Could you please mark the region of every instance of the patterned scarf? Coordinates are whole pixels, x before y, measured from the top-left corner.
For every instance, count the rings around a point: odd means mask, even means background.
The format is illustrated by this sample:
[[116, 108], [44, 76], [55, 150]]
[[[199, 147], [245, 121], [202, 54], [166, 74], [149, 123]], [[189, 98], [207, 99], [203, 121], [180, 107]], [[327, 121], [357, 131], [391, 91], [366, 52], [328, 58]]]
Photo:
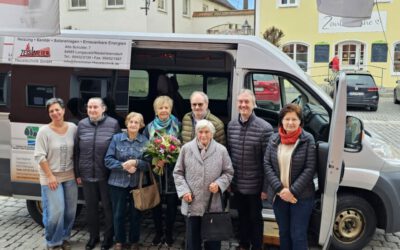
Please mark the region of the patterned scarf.
[[149, 139], [151, 140], [155, 137], [160, 136], [164, 134], [172, 135], [178, 138], [179, 138], [180, 134], [180, 123], [177, 118], [174, 115], [170, 115], [168, 119], [164, 121], [161, 120], [157, 117], [154, 119], [149, 128]]
[[302, 131], [302, 128], [300, 127], [295, 131], [289, 134], [284, 130], [282, 126], [280, 126], [279, 129], [279, 134], [281, 139], [281, 143], [284, 144], [292, 144], [296, 143], [296, 142], [300, 135]]

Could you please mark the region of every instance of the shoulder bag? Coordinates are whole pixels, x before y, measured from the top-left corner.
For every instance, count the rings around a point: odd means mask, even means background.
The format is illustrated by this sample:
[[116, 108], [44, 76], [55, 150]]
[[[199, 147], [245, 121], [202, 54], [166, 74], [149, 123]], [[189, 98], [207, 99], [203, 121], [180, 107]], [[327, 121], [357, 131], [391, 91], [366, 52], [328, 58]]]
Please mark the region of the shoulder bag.
[[140, 178], [138, 188], [131, 191], [133, 197], [135, 208], [141, 211], [147, 210], [153, 208], [159, 204], [160, 202], [160, 196], [157, 183], [153, 174], [151, 168], [149, 168], [149, 172], [150, 178], [152, 183], [146, 187], [142, 187], [144, 175], [143, 171], [140, 172]]
[[[233, 228], [230, 213], [226, 211], [216, 212], [210, 212], [211, 203], [213, 195], [213, 193], [211, 193], [208, 204], [207, 210], [202, 217], [201, 226], [201, 235], [203, 241], [215, 241], [228, 240], [233, 237]], [[221, 202], [221, 207], [223, 207], [222, 192], [221, 194], [221, 190], [219, 193]]]

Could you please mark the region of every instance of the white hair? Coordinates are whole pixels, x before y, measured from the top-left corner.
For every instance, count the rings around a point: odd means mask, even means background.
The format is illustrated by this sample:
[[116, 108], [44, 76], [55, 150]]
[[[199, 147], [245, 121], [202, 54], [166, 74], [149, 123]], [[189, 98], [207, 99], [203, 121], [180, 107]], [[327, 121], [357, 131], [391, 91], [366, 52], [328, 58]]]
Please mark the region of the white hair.
[[204, 119], [201, 120], [196, 123], [195, 129], [196, 135], [201, 129], [206, 128], [212, 133], [213, 136], [215, 133], [215, 128], [213, 124], [208, 120]]

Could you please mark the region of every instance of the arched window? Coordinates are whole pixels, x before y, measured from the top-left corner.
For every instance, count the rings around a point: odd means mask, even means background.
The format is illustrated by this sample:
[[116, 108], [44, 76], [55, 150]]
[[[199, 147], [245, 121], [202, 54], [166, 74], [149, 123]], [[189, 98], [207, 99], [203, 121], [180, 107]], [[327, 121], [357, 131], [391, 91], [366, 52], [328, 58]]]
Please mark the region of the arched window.
[[287, 54], [290, 57], [305, 71], [307, 71], [308, 67], [308, 46], [303, 44], [295, 43], [291, 43], [293, 44], [288, 44], [283, 46], [283, 52]]
[[399, 74], [400, 72], [400, 42], [394, 45], [394, 49], [393, 52], [394, 50], [393, 65], [393, 72]]

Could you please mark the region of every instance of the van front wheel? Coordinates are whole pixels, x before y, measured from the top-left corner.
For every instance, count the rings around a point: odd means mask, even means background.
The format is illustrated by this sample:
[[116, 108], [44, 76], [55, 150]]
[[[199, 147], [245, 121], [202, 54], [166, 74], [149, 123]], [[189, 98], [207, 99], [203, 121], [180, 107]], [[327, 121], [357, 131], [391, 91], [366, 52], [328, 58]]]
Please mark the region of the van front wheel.
[[333, 228], [333, 239], [332, 244], [334, 249], [346, 250], [355, 249], [361, 249], [369, 243], [375, 231], [377, 222], [375, 212], [371, 205], [362, 197], [351, 195], [339, 195], [338, 200], [335, 220]]

